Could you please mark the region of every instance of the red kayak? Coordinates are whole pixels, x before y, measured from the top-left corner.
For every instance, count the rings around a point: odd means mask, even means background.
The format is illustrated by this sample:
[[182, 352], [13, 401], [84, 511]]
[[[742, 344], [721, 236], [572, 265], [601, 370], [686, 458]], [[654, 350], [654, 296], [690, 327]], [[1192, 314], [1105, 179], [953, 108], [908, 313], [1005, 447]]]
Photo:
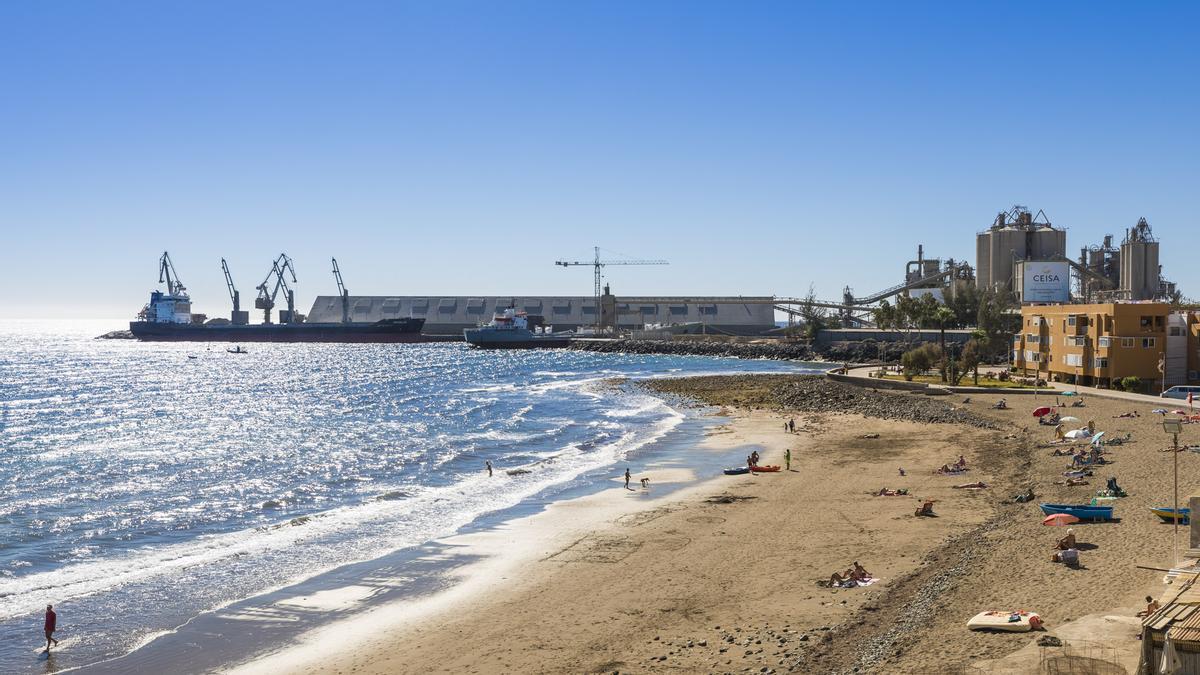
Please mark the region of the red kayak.
[[769, 466], [754, 466], [749, 469], [753, 472], [777, 472], [781, 471], [781, 467], [778, 465], [773, 465]]

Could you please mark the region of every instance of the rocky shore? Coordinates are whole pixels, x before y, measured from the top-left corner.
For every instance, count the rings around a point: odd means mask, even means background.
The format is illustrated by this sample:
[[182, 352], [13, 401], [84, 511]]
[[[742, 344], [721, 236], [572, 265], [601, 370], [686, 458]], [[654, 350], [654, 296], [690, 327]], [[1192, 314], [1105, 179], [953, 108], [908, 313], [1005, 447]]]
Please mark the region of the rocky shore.
[[837, 363], [873, 363], [881, 360], [893, 362], [899, 359], [904, 350], [900, 343], [840, 342], [825, 346], [815, 346], [794, 342], [764, 342], [744, 343], [717, 341], [680, 340], [674, 341], [644, 340], [613, 340], [609, 341], [575, 341], [569, 347], [574, 350], [607, 353], [686, 355], [778, 360], [823, 361]]
[[784, 375], [731, 375], [649, 380], [644, 385], [655, 391], [680, 396], [689, 396], [720, 405], [781, 409], [803, 413], [849, 413], [889, 420], [928, 423], [962, 424], [985, 429], [997, 429], [993, 422], [946, 401], [915, 394], [878, 391], [830, 380], [822, 376]]

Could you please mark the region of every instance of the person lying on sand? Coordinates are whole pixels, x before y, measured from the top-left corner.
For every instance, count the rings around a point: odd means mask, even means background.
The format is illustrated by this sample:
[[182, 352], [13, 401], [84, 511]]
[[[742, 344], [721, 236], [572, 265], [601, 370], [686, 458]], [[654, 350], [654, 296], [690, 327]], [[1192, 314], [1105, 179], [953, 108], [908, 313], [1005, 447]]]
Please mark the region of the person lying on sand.
[[1082, 477], [1070, 477], [1065, 481], [1055, 481], [1055, 485], [1076, 486], [1088, 485], [1088, 481]]
[[1061, 550], [1076, 549], [1077, 541], [1073, 529], [1068, 529], [1065, 536], [1056, 542], [1056, 549]]
[[1136, 616], [1141, 617], [1145, 617], [1155, 613], [1160, 607], [1159, 603], [1150, 596], [1146, 596], [1145, 599], [1147, 603], [1147, 606], [1145, 610], [1138, 612]]
[[916, 509], [915, 516], [934, 516], [933, 505], [936, 500], [926, 499], [921, 506]]
[[1019, 503], [1028, 503], [1037, 498], [1031, 486], [1025, 492], [1012, 497], [1013, 501]]
[[990, 407], [993, 409], [999, 409], [1003, 410], [1008, 408], [1005, 398], [1002, 398]]
[[937, 473], [944, 474], [956, 474], [968, 471], [967, 467], [959, 467], [957, 464], [953, 465], [943, 464], [937, 471]]
[[875, 496], [903, 496], [908, 494], [908, 489], [896, 489], [894, 490], [884, 487], [877, 493], [875, 493]]
[[1085, 407], [1084, 402], [1082, 398], [1078, 398], [1078, 399], [1072, 402], [1070, 407], [1077, 408], [1081, 407]]
[[1112, 416], [1114, 419], [1127, 418], [1137, 418], [1141, 416], [1136, 410], [1131, 412], [1118, 415]]
[[988, 485], [981, 481], [970, 483], [966, 483], [952, 486], [953, 488], [958, 489], [984, 489], [988, 487]]

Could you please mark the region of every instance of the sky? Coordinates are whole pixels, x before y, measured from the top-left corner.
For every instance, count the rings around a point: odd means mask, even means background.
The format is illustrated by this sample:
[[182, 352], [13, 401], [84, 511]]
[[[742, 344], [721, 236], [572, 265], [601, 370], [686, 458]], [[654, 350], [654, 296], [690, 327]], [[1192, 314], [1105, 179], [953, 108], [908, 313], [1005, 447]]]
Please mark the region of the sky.
[[599, 245], [609, 258], [656, 258], [671, 264], [606, 268], [616, 294], [803, 295], [837, 298], [848, 284], [860, 295], [896, 284], [921, 243], [928, 256], [974, 260], [974, 237], [1001, 211], [1021, 203], [1068, 230], [1068, 255], [1147, 218], [1161, 242], [1164, 273], [1192, 297], [1200, 297], [1200, 266], [1195, 263], [1200, 151], [1197, 28], [1200, 5], [1179, 3], [687, 2], [143, 2], [131, 1], [0, 4], [0, 318], [129, 318], [156, 288], [158, 256], [168, 250], [197, 310], [216, 317], [231, 309], [219, 261], [226, 258], [246, 306], [281, 251], [295, 260], [297, 305], [305, 310], [316, 295], [336, 292], [329, 259], [336, 256], [351, 293], [385, 295], [590, 294], [590, 269], [556, 267], [555, 260], [586, 260]]

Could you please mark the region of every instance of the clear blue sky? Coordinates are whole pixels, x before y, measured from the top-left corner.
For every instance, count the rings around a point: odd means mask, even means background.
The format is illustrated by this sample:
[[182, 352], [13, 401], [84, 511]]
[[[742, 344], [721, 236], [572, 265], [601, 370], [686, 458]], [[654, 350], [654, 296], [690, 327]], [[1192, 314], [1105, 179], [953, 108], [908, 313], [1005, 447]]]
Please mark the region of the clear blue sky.
[[821, 296], [836, 297], [847, 283], [862, 293], [895, 284], [919, 242], [934, 256], [974, 259], [974, 234], [1014, 202], [1044, 211], [1067, 230], [1069, 252], [1147, 217], [1163, 244], [1164, 271], [1192, 297], [1200, 296], [1200, 266], [1195, 264], [1200, 191], [1198, 5], [1178, 3], [977, 3], [625, 2], [114, 2], [0, 3], [0, 317], [128, 317], [155, 287], [157, 255], [169, 249], [198, 310], [215, 316], [229, 311], [218, 259], [227, 257], [246, 302], [280, 250], [297, 261], [299, 306], [334, 288], [328, 258], [337, 256], [351, 291], [360, 294], [587, 294], [590, 271], [554, 267], [556, 258], [586, 258], [595, 244], [633, 257], [668, 258], [670, 267], [611, 268], [614, 290], [628, 294], [803, 294], [812, 282]]

